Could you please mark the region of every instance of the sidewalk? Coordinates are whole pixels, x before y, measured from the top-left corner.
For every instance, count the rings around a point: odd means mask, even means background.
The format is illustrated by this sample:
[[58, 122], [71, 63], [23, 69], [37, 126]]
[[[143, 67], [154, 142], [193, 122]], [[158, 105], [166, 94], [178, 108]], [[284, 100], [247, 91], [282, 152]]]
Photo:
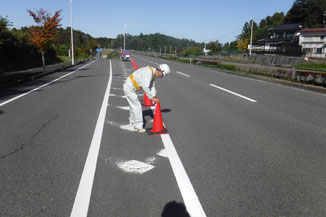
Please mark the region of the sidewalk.
[[[46, 66], [46, 71], [47, 72], [43, 73], [43, 67], [34, 68], [26, 70], [11, 72], [0, 73], [0, 89], [3, 89], [16, 85], [26, 82], [31, 81], [40, 77], [41, 77], [54, 73], [58, 71], [63, 71], [63, 70], [73, 66], [71, 62], [62, 62], [64, 63], [60, 63]], [[88, 59], [86, 60], [82, 60], [76, 61], [75, 65], [77, 65], [85, 62], [89, 60]]]

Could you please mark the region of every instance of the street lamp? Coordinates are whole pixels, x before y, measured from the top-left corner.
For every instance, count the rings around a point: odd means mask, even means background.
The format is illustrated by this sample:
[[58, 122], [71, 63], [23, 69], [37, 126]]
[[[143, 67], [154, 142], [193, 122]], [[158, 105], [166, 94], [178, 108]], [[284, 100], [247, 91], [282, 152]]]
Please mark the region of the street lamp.
[[71, 32], [71, 47], [72, 61], [72, 65], [75, 65], [74, 58], [74, 53], [73, 38], [73, 34], [72, 19], [72, 0], [70, 0], [70, 16]]
[[125, 49], [125, 28], [127, 25], [128, 24], [123, 24], [124, 28], [124, 51]]

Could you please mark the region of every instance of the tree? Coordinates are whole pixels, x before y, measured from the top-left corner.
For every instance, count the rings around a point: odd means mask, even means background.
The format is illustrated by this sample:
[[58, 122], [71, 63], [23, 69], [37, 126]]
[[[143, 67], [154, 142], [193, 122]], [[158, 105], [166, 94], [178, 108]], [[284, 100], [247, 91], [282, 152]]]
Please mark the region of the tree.
[[247, 51], [248, 43], [248, 39], [243, 39], [245, 40], [239, 40], [237, 44], [237, 47], [240, 52], [243, 53]]
[[38, 48], [42, 55], [43, 72], [45, 72], [45, 52], [48, 47], [55, 41], [55, 37], [58, 33], [57, 28], [58, 27], [62, 25], [58, 23], [61, 21], [60, 14], [61, 14], [61, 10], [55, 12], [54, 16], [51, 16], [51, 14], [46, 12], [43, 8], [35, 12], [28, 10], [27, 11], [33, 18], [37, 25], [38, 26], [32, 26], [28, 29], [31, 35], [30, 42], [36, 46]]
[[222, 47], [222, 46], [218, 41], [218, 40], [214, 42], [209, 42], [207, 45], [207, 49], [210, 50], [210, 54], [216, 54], [221, 51]]
[[326, 1], [324, 0], [295, 0], [294, 4], [285, 17], [284, 23], [301, 23], [303, 24], [305, 28], [316, 28], [323, 27], [323, 16], [324, 12], [326, 9]]
[[91, 55], [94, 56], [93, 54], [97, 53], [96, 52], [97, 47], [98, 49], [98, 45], [97, 41], [93, 40], [90, 40], [88, 44], [88, 48], [86, 49], [91, 50], [92, 50]]

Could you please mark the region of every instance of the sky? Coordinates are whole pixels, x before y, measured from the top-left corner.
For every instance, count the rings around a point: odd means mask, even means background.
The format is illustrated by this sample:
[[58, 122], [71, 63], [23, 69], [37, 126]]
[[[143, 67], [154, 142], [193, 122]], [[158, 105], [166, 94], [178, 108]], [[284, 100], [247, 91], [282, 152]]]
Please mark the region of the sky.
[[[283, 12], [286, 14], [293, 4], [295, 0], [203, 0], [123, 0], [72, 0], [73, 29], [79, 30], [89, 34], [95, 37], [101, 37], [116, 38], [118, 34], [123, 34], [124, 30], [123, 24], [127, 24], [125, 28], [126, 34], [137, 35], [141, 33], [148, 34], [160, 33], [177, 38], [184, 38], [193, 40], [197, 42], [207, 42], [217, 40], [222, 43], [234, 41], [236, 36], [240, 34], [244, 24], [252, 19], [259, 23], [261, 19], [271, 16], [276, 12]], [[42, 8], [53, 14], [58, 10], [62, 10], [61, 15], [62, 19], [61, 23], [63, 28], [70, 27], [70, 0], [0, 0], [0, 16], [5, 17], [12, 23], [12, 27], [19, 28], [23, 26], [30, 26], [35, 24], [33, 20], [26, 11], [28, 9], [36, 11]]]

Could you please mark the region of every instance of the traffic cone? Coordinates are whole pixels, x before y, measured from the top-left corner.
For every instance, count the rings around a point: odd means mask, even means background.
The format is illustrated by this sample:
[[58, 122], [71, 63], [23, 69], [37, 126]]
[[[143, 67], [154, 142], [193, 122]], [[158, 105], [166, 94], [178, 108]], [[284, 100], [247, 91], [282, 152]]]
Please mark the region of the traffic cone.
[[135, 70], [138, 70], [139, 67], [138, 66], [132, 58], [131, 57], [131, 61]]
[[167, 134], [167, 130], [168, 129], [164, 128], [162, 118], [160, 104], [161, 103], [157, 103], [156, 105], [154, 117], [153, 124], [153, 128], [150, 130], [148, 132], [149, 135], [154, 135]]
[[151, 101], [147, 96], [146, 93], [144, 93], [143, 100], [143, 106], [148, 107], [154, 106], [153, 105], [152, 99]]

